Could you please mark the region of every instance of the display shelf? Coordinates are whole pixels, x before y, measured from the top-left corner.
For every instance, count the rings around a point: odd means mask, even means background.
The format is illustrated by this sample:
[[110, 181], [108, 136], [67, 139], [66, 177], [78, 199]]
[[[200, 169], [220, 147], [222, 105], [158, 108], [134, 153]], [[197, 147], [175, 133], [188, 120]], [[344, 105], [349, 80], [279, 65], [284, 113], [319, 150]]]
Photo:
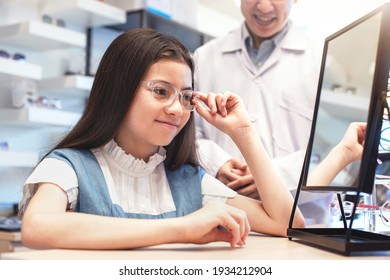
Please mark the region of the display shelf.
[[19, 62], [11, 59], [1, 58], [0, 59], [0, 79], [3, 78], [7, 78], [7, 79], [11, 76], [15, 76], [32, 79], [37, 80], [41, 79], [42, 77], [42, 67], [39, 65], [29, 63], [25, 62]]
[[362, 118], [367, 118], [368, 110], [369, 98], [367, 97], [355, 95], [349, 95], [341, 93], [336, 93], [330, 90], [322, 89], [321, 99], [324, 103], [324, 107], [329, 114], [349, 120], [356, 121], [363, 121]]
[[86, 45], [86, 36], [84, 33], [38, 21], [32, 20], [26, 22], [18, 23], [4, 26], [0, 26], [0, 42], [14, 45], [30, 49], [43, 51], [53, 49], [59, 49], [73, 47], [79, 47], [84, 48]]
[[0, 109], [0, 122], [9, 124], [9, 123], [17, 125], [18, 124], [35, 126], [38, 125], [68, 126], [72, 126], [78, 121], [82, 114], [77, 113], [45, 108], [33, 107], [28, 108], [17, 109], [11, 108], [6, 108]]
[[106, 0], [105, 2], [108, 4], [118, 7], [125, 10], [126, 11], [133, 11], [146, 8], [146, 5], [144, 0]]
[[27, 152], [5, 151], [0, 151], [0, 166], [7, 167], [33, 167], [38, 163], [39, 157], [38, 153], [36, 152]]
[[47, 1], [42, 9], [42, 14], [46, 14], [55, 18], [61, 19], [65, 21], [85, 27], [94, 27], [108, 25], [121, 24], [126, 22], [126, 11], [118, 7], [95, 0], [70, 0], [66, 1]]
[[93, 82], [94, 78], [89, 76], [75, 75], [70, 75], [66, 76], [44, 80], [39, 81], [37, 85], [39, 93], [53, 93], [57, 95], [72, 96], [87, 97], [92, 87]]

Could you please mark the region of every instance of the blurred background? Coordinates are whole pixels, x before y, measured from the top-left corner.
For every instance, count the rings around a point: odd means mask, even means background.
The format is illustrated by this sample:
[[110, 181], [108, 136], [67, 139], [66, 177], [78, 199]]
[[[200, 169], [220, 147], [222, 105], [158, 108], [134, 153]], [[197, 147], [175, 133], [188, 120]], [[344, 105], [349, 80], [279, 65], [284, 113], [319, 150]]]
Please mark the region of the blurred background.
[[[128, 28], [146, 26], [173, 33], [186, 42], [187, 46], [192, 50], [214, 37], [221, 36], [238, 27], [244, 21], [240, 11], [240, 0], [108, 0], [104, 1], [92, 0], [0, 0], [0, 82], [0, 215], [9, 214], [21, 197], [22, 184], [40, 158], [79, 118], [93, 82], [93, 76], [101, 55], [107, 46], [119, 33]], [[329, 35], [383, 3], [390, 1], [376, 0], [298, 0], [293, 7], [291, 18], [301, 30], [320, 42]]]

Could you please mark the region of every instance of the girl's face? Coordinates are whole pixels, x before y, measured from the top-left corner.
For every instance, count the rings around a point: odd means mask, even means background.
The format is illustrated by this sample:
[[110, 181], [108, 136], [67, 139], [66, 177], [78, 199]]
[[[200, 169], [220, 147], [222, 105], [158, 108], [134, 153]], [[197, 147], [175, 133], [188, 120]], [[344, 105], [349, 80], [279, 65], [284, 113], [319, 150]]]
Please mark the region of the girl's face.
[[[182, 107], [179, 96], [169, 103], [160, 101], [153, 95], [149, 86], [141, 82], [139, 89], [135, 94], [134, 99], [123, 121], [115, 138], [116, 142], [125, 152], [134, 156], [147, 162], [150, 156], [156, 153], [159, 146], [164, 146], [168, 145], [184, 126], [189, 119], [191, 112]], [[188, 65], [173, 60], [163, 59], [152, 65], [145, 78], [144, 82], [162, 82], [171, 86], [180, 91], [192, 89], [192, 75], [191, 70]]]

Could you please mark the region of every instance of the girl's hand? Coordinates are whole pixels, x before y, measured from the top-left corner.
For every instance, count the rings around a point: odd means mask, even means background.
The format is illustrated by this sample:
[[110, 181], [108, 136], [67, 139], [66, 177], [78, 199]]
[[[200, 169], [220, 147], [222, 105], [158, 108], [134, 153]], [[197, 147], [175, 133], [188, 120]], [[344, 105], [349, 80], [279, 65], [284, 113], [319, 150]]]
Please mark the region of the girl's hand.
[[181, 218], [180, 224], [183, 230], [184, 242], [202, 244], [218, 241], [222, 241], [229, 242], [231, 247], [237, 246], [243, 246], [250, 231], [250, 226], [245, 212], [237, 208], [221, 203], [211, 203], [196, 211]]
[[233, 93], [228, 91], [216, 94], [212, 93], [207, 94], [199, 92], [199, 100], [194, 100], [197, 112], [211, 124], [230, 136], [237, 131], [237, 129], [250, 127], [251, 125], [247, 111], [240, 97]]

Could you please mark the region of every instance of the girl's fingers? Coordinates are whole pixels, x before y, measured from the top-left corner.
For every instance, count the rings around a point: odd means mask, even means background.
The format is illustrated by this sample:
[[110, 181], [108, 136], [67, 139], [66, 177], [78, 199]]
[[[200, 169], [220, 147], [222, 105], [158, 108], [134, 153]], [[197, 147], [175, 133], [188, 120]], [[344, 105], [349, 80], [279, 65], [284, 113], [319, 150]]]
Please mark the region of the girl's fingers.
[[[245, 244], [245, 242], [246, 238], [250, 231], [250, 225], [245, 212], [232, 206], [226, 205], [226, 210], [232, 220], [229, 219], [230, 222], [234, 221], [233, 226], [236, 226], [235, 230], [239, 232], [234, 233], [232, 241], [234, 246], [236, 244], [241, 245]], [[230, 229], [229, 226], [228, 229]]]
[[[199, 98], [199, 100], [195, 100], [194, 103], [195, 107], [196, 105], [196, 110], [206, 121], [211, 122], [213, 117], [213, 113], [211, 112], [210, 108], [206, 107], [204, 104], [202, 104], [207, 102], [207, 97], [205, 98]], [[206, 99], [206, 101], [203, 100]], [[204, 102], [202, 103], [200, 101]]]
[[199, 91], [199, 99], [205, 103], [209, 109], [210, 113], [214, 115], [214, 114], [218, 113], [223, 116], [225, 117], [227, 114], [227, 108], [226, 110], [227, 101], [231, 95], [232, 94], [228, 91], [224, 92], [226, 93], [222, 93], [216, 94], [211, 92], [207, 94], [201, 93]]
[[[237, 246], [243, 246], [250, 231], [250, 225], [245, 212], [239, 209], [224, 203], [209, 203], [199, 210], [190, 215], [198, 218], [194, 220], [201, 223], [199, 235], [192, 231], [190, 231], [189, 236], [192, 241], [203, 243], [203, 242], [222, 241], [229, 242], [232, 247]], [[196, 224], [191, 223], [191, 226], [196, 226]], [[201, 212], [200, 216], [196, 215]]]
[[218, 110], [217, 111], [216, 99], [216, 95], [212, 93], [209, 93], [207, 96], [207, 103], [206, 103], [210, 110], [210, 111], [212, 114], [216, 114]]
[[226, 215], [221, 225], [223, 227], [228, 230], [231, 234], [232, 235], [231, 238], [230, 243], [231, 247], [233, 247], [241, 241], [241, 235], [240, 224], [236, 222], [236, 220], [230, 215]]
[[226, 104], [227, 101], [226, 96], [225, 94], [217, 94], [216, 97], [216, 105], [220, 114], [223, 116], [225, 116], [227, 115]]

